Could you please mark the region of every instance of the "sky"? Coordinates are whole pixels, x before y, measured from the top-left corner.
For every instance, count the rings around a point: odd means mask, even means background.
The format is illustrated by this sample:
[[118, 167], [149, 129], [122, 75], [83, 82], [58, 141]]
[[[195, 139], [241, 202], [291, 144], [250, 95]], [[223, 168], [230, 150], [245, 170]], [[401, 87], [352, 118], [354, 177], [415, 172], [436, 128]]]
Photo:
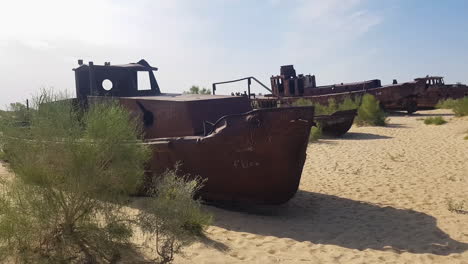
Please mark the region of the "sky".
[[[429, 74], [445, 76], [446, 83], [468, 83], [468, 1], [460, 0], [204, 0], [0, 0], [0, 108], [12, 102], [23, 102], [43, 88], [68, 91], [74, 95], [75, 88], [73, 68], [77, 66], [77, 59], [101, 64], [108, 60], [113, 64], [124, 64], [145, 58], [151, 65], [159, 68], [156, 77], [163, 92], [181, 92], [194, 85], [210, 88], [213, 82], [230, 80], [253, 75], [269, 86], [269, 76], [279, 74], [280, 65], [294, 64], [297, 73], [315, 74], [318, 85], [374, 79], [381, 79], [384, 85], [395, 79], [401, 82]], [[246, 90], [246, 82], [218, 87], [217, 93], [224, 94]], [[253, 92], [266, 92], [259, 86], [254, 86]]]

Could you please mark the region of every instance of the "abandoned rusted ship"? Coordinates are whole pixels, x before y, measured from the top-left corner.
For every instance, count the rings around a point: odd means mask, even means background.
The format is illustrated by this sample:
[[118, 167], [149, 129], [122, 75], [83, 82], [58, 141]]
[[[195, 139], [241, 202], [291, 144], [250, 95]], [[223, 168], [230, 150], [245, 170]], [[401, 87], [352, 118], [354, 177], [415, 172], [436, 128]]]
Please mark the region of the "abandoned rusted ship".
[[[120, 103], [140, 119], [144, 127], [145, 144], [151, 146], [153, 154], [147, 168], [153, 173], [159, 173], [174, 166], [180, 160], [182, 172], [200, 176], [207, 180], [200, 194], [204, 200], [220, 202], [240, 202], [270, 204], [279, 204], [288, 201], [297, 191], [306, 155], [309, 134], [313, 121], [314, 107], [295, 107], [253, 110], [249, 98], [242, 96], [193, 95], [169, 94], [161, 93], [153, 71], [158, 70], [142, 60], [137, 63], [122, 65], [94, 65], [91, 61], [87, 66], [81, 61], [75, 70], [77, 100], [84, 105], [90, 100], [97, 99], [108, 96], [118, 99]], [[146, 87], [141, 84], [141, 80], [149, 81]]]
[[315, 75], [305, 75], [301, 74], [297, 75], [293, 65], [281, 66], [280, 75], [271, 77], [272, 98], [258, 98], [260, 104], [271, 104], [270, 100], [275, 97], [280, 99], [283, 103], [289, 103], [293, 102], [299, 98], [305, 98], [314, 102], [322, 104], [328, 104], [328, 100], [334, 98], [338, 103], [348, 97], [355, 98], [366, 93], [374, 95], [380, 102], [384, 109], [395, 110], [405, 110], [409, 113], [414, 113], [417, 109], [417, 99], [418, 95], [424, 92], [426, 88], [423, 81], [417, 79], [411, 82], [398, 83], [395, 79], [393, 84], [382, 86], [380, 80], [375, 79], [362, 82], [348, 83], [320, 86], [316, 86]]
[[417, 105], [419, 109], [430, 109], [435, 108], [436, 104], [441, 100], [452, 99], [457, 99], [462, 98], [468, 95], [468, 86], [460, 83], [454, 84], [445, 84], [443, 77], [437, 76], [427, 76], [420, 78], [416, 78], [417, 81], [423, 82], [426, 88], [424, 92], [417, 97]]
[[[272, 90], [264, 84], [254, 77], [247, 77], [229, 81], [217, 82], [212, 84], [212, 92], [215, 93], [217, 85], [243, 81], [247, 81], [247, 88], [248, 92], [244, 90], [244, 93], [237, 93], [238, 96], [242, 95], [249, 98], [254, 108], [262, 109], [269, 108], [275, 108], [279, 107], [290, 106], [293, 101], [299, 99], [299, 97], [289, 98], [278, 96], [274, 96]], [[319, 125], [324, 136], [331, 137], [339, 137], [343, 135], [351, 128], [357, 113], [357, 108], [344, 111], [338, 111], [329, 115], [316, 115], [314, 118], [315, 122], [314, 125]], [[250, 88], [253, 79], [256, 82], [272, 94], [258, 97], [250, 93]], [[236, 94], [232, 93], [233, 97]]]
[[357, 109], [352, 109], [350, 110], [338, 111], [329, 115], [318, 115], [314, 117], [315, 122], [319, 125], [323, 135], [327, 137], [338, 137], [342, 136], [347, 132], [348, 132], [352, 125], [355, 117], [357, 113]]

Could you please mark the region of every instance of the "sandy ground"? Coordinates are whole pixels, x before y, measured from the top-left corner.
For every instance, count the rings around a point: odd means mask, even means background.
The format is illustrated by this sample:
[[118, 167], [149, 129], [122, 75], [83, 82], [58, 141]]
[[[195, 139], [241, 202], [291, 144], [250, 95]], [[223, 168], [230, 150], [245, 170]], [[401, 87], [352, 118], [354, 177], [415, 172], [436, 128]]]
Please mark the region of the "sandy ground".
[[[208, 228], [208, 235], [211, 240], [196, 244], [185, 250], [185, 256], [176, 258], [176, 263], [468, 263], [468, 214], [452, 212], [448, 210], [447, 200], [456, 202], [465, 201], [465, 210], [468, 210], [468, 140], [463, 139], [468, 129], [468, 118], [454, 118], [450, 111], [444, 110], [420, 111], [412, 116], [391, 116], [389, 127], [353, 127], [343, 139], [323, 140], [319, 143], [310, 144], [299, 190], [295, 197], [286, 204], [278, 207], [249, 209], [245, 211], [231, 211], [209, 206], [204, 207], [216, 217], [213, 227]], [[425, 125], [421, 119], [439, 115], [450, 121], [442, 126]]]
[[[308, 156], [304, 169], [299, 191], [293, 199], [281, 206], [246, 208], [235, 210], [227, 210], [210, 206], [203, 206], [216, 217], [213, 226], [208, 228], [208, 238], [187, 248], [183, 256], [177, 256], [175, 263], [352, 263], [468, 263], [468, 213], [448, 211], [447, 201], [459, 202], [465, 201], [464, 210], [468, 210], [468, 140], [462, 139], [468, 133], [468, 118], [454, 118], [450, 111], [444, 110], [417, 112], [414, 116], [391, 116], [389, 127], [354, 127], [342, 139], [328, 139], [309, 145], [307, 152]], [[441, 115], [450, 122], [441, 126], [423, 125], [422, 117]], [[0, 178], [8, 175], [4, 167], [0, 167]]]

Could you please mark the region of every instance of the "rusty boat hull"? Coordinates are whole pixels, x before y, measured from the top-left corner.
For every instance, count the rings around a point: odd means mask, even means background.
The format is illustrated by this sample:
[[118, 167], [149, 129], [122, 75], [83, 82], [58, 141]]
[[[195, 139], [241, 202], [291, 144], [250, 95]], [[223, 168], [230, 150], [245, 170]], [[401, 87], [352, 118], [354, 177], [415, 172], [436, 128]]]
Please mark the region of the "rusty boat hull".
[[427, 91], [417, 98], [417, 102], [418, 108], [423, 109], [431, 109], [435, 108], [438, 102], [442, 100], [453, 99], [459, 99], [468, 96], [468, 86], [464, 85], [443, 85], [441, 86], [433, 86], [428, 88]]
[[347, 133], [352, 126], [354, 120], [357, 113], [357, 109], [351, 109], [353, 110], [338, 111], [330, 115], [323, 115], [315, 116], [314, 119], [315, 122], [318, 123], [322, 131], [322, 134], [327, 137], [339, 137]]
[[[287, 201], [297, 192], [305, 159], [308, 140], [314, 116], [314, 107], [297, 107], [253, 110], [249, 98], [242, 96], [231, 96], [192, 94], [178, 94], [162, 93], [154, 75], [157, 68], [151, 66], [144, 59], [139, 62], [121, 65], [96, 65], [91, 62], [87, 65], [79, 61], [79, 67], [74, 69], [78, 104], [85, 107], [96, 102], [110, 98], [119, 101], [121, 105], [130, 111], [135, 119], [140, 121], [143, 129], [145, 143], [152, 149], [152, 156], [147, 165], [147, 173], [143, 183], [141, 192], [145, 190], [145, 183], [179, 163], [182, 173], [200, 177], [206, 180], [199, 194], [204, 200], [221, 203], [225, 202], [267, 204], [279, 204]], [[137, 78], [141, 75], [149, 78], [149, 86], [142, 85]], [[105, 82], [110, 83], [106, 90], [104, 86]]]
[[286, 202], [293, 197], [298, 188], [306, 155], [309, 134], [313, 121], [314, 112], [313, 107], [293, 107], [289, 108], [266, 109], [254, 110], [246, 113], [222, 117], [214, 125], [211, 132], [205, 136], [195, 136], [149, 139], [145, 142], [151, 147], [153, 153], [150, 163], [150, 169], [152, 173], [158, 174], [174, 166], [177, 162], [181, 162], [181, 172], [197, 175], [207, 180], [199, 195], [206, 201], [233, 203], [278, 204]]

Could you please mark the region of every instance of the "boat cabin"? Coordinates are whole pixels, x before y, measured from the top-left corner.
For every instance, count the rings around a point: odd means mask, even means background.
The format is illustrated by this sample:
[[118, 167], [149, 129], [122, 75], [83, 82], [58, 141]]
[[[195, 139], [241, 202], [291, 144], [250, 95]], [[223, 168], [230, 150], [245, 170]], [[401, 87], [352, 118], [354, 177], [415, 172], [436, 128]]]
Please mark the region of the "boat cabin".
[[223, 116], [244, 113], [252, 110], [249, 98], [242, 96], [203, 95], [197, 94], [179, 94], [161, 93], [161, 92], [153, 72], [158, 69], [150, 66], [145, 60], [123, 65], [111, 65], [107, 62], [103, 65], [96, 65], [91, 62], [85, 66], [80, 59], [79, 67], [74, 69], [75, 73], [77, 99], [80, 105], [84, 106], [95, 101], [102, 100], [107, 97], [116, 99], [142, 121], [146, 138], [175, 137], [203, 135], [210, 124], [214, 123]]
[[437, 76], [425, 76], [427, 77], [417, 78], [413, 79], [416, 81], [422, 81], [427, 85], [444, 85], [444, 82], [443, 77]]

